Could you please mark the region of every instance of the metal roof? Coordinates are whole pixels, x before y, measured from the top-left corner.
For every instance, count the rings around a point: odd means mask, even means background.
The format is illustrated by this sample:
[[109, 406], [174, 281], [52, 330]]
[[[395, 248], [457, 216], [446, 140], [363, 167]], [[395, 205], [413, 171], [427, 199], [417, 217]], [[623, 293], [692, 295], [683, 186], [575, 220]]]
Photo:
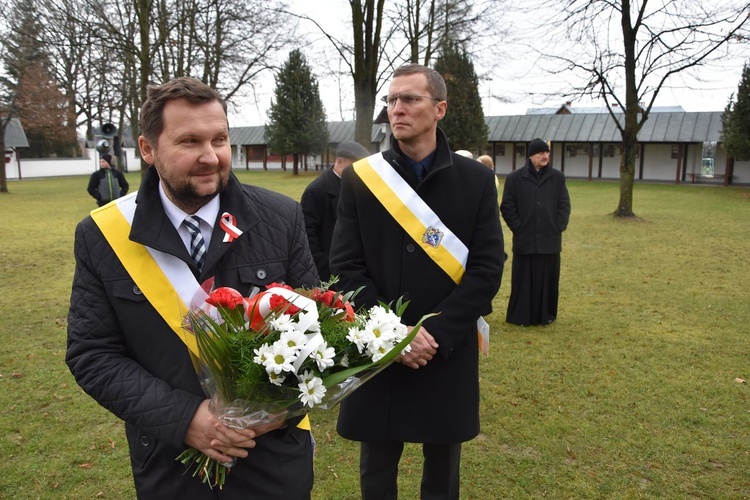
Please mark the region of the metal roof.
[[6, 126], [4, 136], [4, 143], [6, 148], [29, 147], [29, 144], [21, 123], [18, 118], [11, 118]]
[[[264, 145], [267, 143], [265, 137], [265, 125], [258, 126], [230, 127], [230, 140], [231, 144], [240, 146], [255, 145]], [[329, 144], [338, 144], [345, 141], [354, 141], [355, 121], [338, 121], [336, 122], [327, 122], [329, 137]], [[382, 127], [378, 124], [372, 124], [371, 143], [379, 143], [384, 134]]]
[[[577, 107], [567, 103], [560, 106], [554, 107], [528, 108], [525, 114], [532, 115], [569, 114], [594, 114], [599, 113], [608, 114], [609, 112], [605, 106], [593, 107]], [[650, 113], [661, 113], [670, 112], [674, 113], [681, 112], [685, 112], [681, 106], [677, 105], [673, 106], [653, 106]]]
[[[561, 115], [529, 115], [495, 116], [485, 118], [489, 131], [489, 142], [527, 142], [537, 137], [547, 141], [560, 142], [620, 142], [621, 136], [610, 115], [598, 113]], [[638, 141], [651, 143], [668, 142], [691, 143], [710, 142], [719, 142], [722, 128], [721, 118], [722, 112], [663, 112], [650, 114], [638, 135]]]

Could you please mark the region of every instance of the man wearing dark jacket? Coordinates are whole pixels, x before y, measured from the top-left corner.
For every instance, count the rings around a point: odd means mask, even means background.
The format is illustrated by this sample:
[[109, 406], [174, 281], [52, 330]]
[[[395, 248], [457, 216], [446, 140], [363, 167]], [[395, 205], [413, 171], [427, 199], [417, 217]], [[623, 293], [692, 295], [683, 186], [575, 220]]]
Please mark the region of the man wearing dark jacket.
[[447, 94], [444, 79], [434, 70], [418, 65], [406, 65], [395, 71], [385, 100], [393, 135], [390, 150], [361, 161], [344, 171], [330, 262], [333, 273], [340, 276], [341, 290], [363, 288], [356, 298], [358, 306], [371, 307], [381, 301], [388, 303], [401, 297], [410, 301], [403, 317], [407, 325], [415, 325], [424, 314], [440, 313], [424, 322], [406, 354], [342, 402], [337, 429], [343, 437], [361, 442], [360, 474], [362, 499], [397, 499], [398, 465], [405, 441], [422, 443], [424, 456], [421, 490], [421, 499], [459, 499], [461, 443], [479, 434], [479, 397], [477, 319], [491, 312], [491, 302], [500, 287], [504, 258], [502, 233], [499, 219], [494, 173], [478, 162], [454, 154], [437, 123], [446, 114]]
[[551, 323], [556, 319], [558, 307], [560, 264], [560, 256], [562, 248], [562, 233], [567, 228], [571, 207], [564, 174], [550, 166], [550, 149], [546, 142], [537, 138], [529, 143], [527, 153], [528, 159], [522, 168], [510, 173], [506, 179], [500, 209], [504, 219], [513, 234], [513, 254], [511, 290], [506, 319], [510, 323], [525, 326]]
[[128, 192], [129, 186], [123, 173], [111, 167], [112, 157], [108, 154], [102, 154], [100, 157], [100, 169], [91, 175], [87, 189], [88, 193], [96, 199], [98, 206], [102, 206], [115, 199], [122, 197]]
[[300, 201], [305, 219], [306, 229], [311, 252], [315, 261], [318, 272], [322, 281], [329, 281], [331, 277], [329, 258], [341, 183], [341, 173], [354, 162], [366, 157], [370, 154], [366, 149], [357, 142], [346, 141], [337, 145], [335, 162], [332, 168], [325, 171], [308, 185], [303, 194]]
[[[137, 496], [146, 499], [308, 499], [313, 482], [311, 434], [297, 425], [299, 419], [248, 429], [231, 429], [212, 415], [190, 358], [188, 338], [181, 327], [180, 298], [186, 303], [201, 284], [212, 278], [214, 287], [229, 286], [246, 296], [272, 282], [284, 282], [293, 287], [314, 285], [318, 278], [307, 242], [301, 208], [293, 200], [260, 188], [240, 184], [231, 172], [231, 153], [225, 102], [214, 90], [191, 78], [178, 78], [159, 86], [151, 86], [142, 108], [139, 144], [143, 160], [151, 164], [138, 191], [94, 212], [77, 226], [75, 242], [76, 267], [69, 311], [67, 363], [80, 386], [99, 403], [124, 420]], [[189, 446], [222, 463], [237, 459], [222, 490], [212, 490], [175, 458]]]

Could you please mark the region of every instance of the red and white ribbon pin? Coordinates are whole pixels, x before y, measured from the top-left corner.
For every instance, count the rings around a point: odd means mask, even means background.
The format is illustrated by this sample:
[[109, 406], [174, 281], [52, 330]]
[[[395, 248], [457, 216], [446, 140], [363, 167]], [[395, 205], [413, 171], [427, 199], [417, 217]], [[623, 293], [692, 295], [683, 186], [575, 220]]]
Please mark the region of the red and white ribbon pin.
[[240, 236], [243, 232], [235, 226], [237, 222], [235, 217], [227, 212], [224, 212], [220, 219], [220, 227], [224, 230], [226, 234], [224, 235], [223, 242], [232, 242], [236, 238]]

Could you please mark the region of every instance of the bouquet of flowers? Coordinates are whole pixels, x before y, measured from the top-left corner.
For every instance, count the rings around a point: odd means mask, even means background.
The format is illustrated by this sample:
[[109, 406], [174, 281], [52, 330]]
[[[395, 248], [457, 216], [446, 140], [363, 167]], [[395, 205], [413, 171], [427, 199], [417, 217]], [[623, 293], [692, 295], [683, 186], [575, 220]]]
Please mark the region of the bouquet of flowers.
[[[312, 409], [329, 409], [389, 364], [398, 356], [410, 350], [409, 346], [425, 317], [410, 332], [400, 319], [407, 304], [399, 299], [393, 307], [383, 304], [355, 313], [352, 301], [357, 292], [340, 293], [329, 289], [333, 281], [320, 288], [298, 289], [275, 283], [268, 286], [266, 290], [248, 298], [231, 288], [218, 288], [209, 293], [204, 303], [192, 308], [186, 318], [185, 328], [195, 336], [199, 354], [196, 364], [202, 386], [210, 398], [209, 410], [230, 427], [245, 428], [305, 414]], [[184, 464], [196, 467], [195, 471], [210, 487], [223, 485], [229, 468], [194, 449], [188, 449], [177, 458]]]

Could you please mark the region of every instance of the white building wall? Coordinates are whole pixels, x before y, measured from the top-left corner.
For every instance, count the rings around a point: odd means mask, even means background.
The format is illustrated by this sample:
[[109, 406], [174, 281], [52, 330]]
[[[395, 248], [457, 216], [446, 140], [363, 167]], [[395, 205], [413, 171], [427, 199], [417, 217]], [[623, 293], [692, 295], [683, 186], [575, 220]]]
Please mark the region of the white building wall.
[[[90, 174], [99, 169], [99, 154], [94, 150], [88, 150], [83, 152], [88, 155], [81, 158], [62, 158], [24, 159], [22, 150], [20, 162], [14, 152], [10, 162], [6, 164], [6, 176], [8, 180], [28, 179], [35, 178], [84, 175]], [[124, 148], [128, 169], [140, 169], [140, 159], [135, 157], [135, 150], [131, 148]]]
[[[675, 182], [677, 175], [678, 164], [681, 160], [671, 158], [672, 152], [672, 144], [644, 144], [644, 157], [643, 180]], [[636, 172], [639, 167], [637, 163], [636, 168]]]
[[736, 161], [734, 165], [734, 174], [732, 180], [732, 184], [750, 184], [750, 161]]

